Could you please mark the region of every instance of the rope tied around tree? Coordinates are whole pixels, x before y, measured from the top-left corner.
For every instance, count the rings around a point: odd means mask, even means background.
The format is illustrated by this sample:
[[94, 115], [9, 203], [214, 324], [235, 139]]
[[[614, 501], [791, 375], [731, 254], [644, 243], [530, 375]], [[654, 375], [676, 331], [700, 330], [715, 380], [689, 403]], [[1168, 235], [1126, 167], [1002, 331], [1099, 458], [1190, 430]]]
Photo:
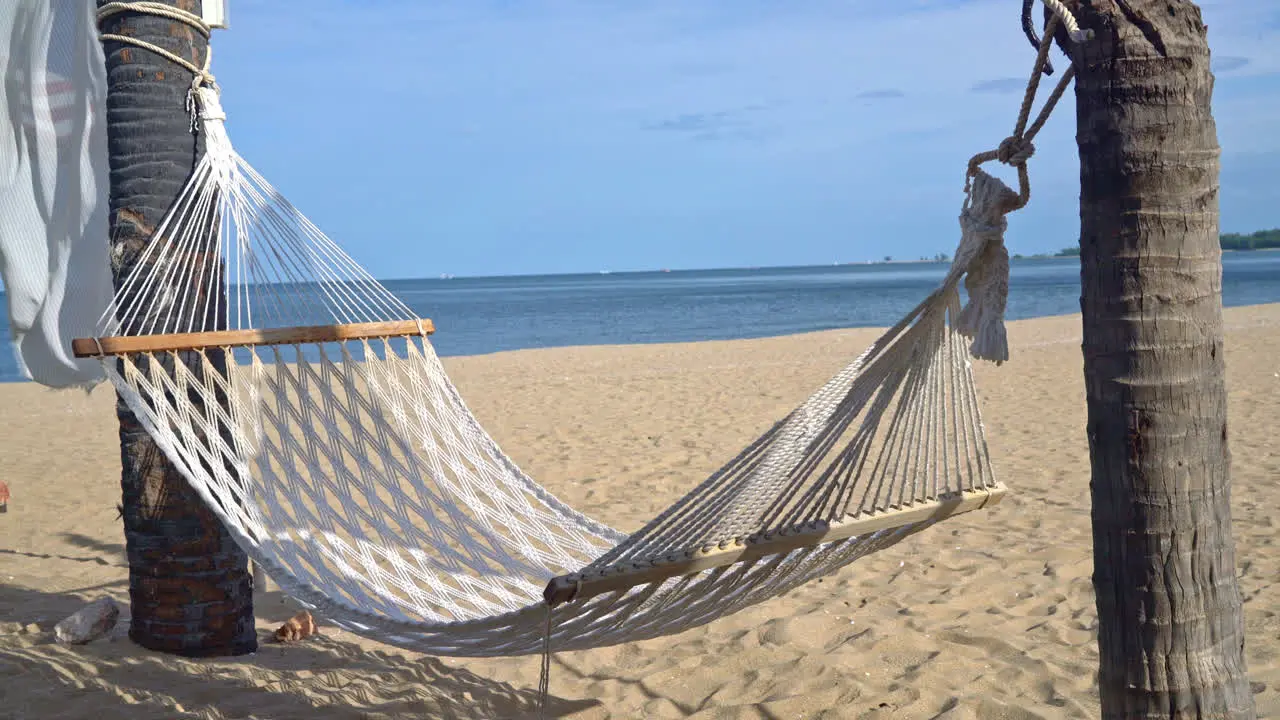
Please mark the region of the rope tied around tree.
[[[1074, 18], [1063, 3], [1056, 2], [1046, 2], [1047, 13], [1062, 17], [1062, 27], [1067, 30], [1070, 40], [1077, 43], [1084, 42], [1092, 38], [1092, 30], [1081, 30], [1075, 22]], [[1040, 47], [1041, 39], [1036, 32], [1032, 12], [1037, 0], [1023, 0], [1022, 7], [1021, 23], [1024, 34], [1034, 49]], [[1049, 76], [1054, 73], [1052, 63], [1046, 60], [1042, 70], [1044, 75]], [[1063, 39], [1059, 39], [1060, 47], [1066, 48], [1066, 44]], [[1053, 35], [1050, 29], [1046, 27], [1046, 34]], [[1070, 0], [1074, 6], [1076, 0]]]
[[[1029, 123], [1040, 80], [1049, 66], [1048, 56], [1059, 23], [1065, 27], [1074, 43], [1084, 43], [1093, 37], [1092, 31], [1080, 29], [1069, 9], [1059, 0], [1042, 0], [1052, 14], [1046, 24], [1013, 132], [994, 149], [973, 156], [967, 166], [965, 187], [966, 199], [960, 217], [962, 236], [949, 278], [955, 282], [963, 272], [968, 300], [955, 320], [957, 330], [973, 340], [970, 351], [974, 357], [993, 361], [998, 365], [1008, 359], [1007, 333], [1004, 324], [1009, 282], [1009, 255], [1004, 243], [1004, 233], [1007, 227], [1006, 215], [1025, 206], [1030, 201], [1030, 186], [1027, 163], [1035, 153], [1034, 138], [1043, 127], [1074, 77], [1074, 67], [1068, 66], [1034, 120]], [[982, 164], [993, 160], [1014, 167], [1018, 177], [1018, 189], [1016, 193], [999, 180], [981, 169]], [[1028, 11], [1024, 10], [1024, 28]]]
[[[115, 41], [147, 50], [185, 69], [192, 74], [191, 86], [187, 93], [186, 108], [191, 117], [191, 128], [194, 133], [198, 128], [201, 88], [210, 88], [216, 93], [220, 91], [214, 76], [210, 71], [213, 45], [208, 44], [202, 65], [197, 65], [191, 61], [152, 43], [125, 35], [101, 32], [102, 24], [108, 19], [127, 12], [166, 18], [186, 25], [204, 37], [206, 41], [210, 40], [212, 29], [200, 15], [153, 0], [135, 0], [106, 3], [97, 10], [100, 41]], [[214, 113], [220, 113], [221, 109], [215, 109]]]

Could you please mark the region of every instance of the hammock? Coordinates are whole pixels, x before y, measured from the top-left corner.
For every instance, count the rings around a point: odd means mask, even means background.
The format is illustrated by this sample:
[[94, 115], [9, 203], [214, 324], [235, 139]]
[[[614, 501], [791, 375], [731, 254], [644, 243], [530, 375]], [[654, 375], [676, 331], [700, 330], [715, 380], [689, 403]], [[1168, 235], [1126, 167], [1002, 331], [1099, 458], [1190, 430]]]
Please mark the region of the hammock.
[[[393, 645], [437, 655], [498, 656], [596, 647], [677, 633], [773, 597], [899, 541], [949, 516], [991, 506], [1006, 492], [992, 473], [969, 358], [1007, 359], [1003, 320], [1009, 260], [1003, 245], [1006, 214], [1028, 201], [1025, 167], [1033, 137], [1069, 79], [1069, 71], [1037, 121], [1027, 128], [1028, 101], [1013, 138], [971, 162], [956, 260], [938, 288], [796, 409], [638, 531], [624, 534], [567, 506], [517, 467], [472, 415], [430, 345], [431, 322], [419, 317], [310, 222], [235, 152], [229, 140], [216, 88], [197, 82], [193, 93], [207, 150], [168, 215], [146, 246], [124, 254], [126, 274], [96, 336], [73, 341], [76, 356], [100, 358], [111, 382], [172, 463], [217, 513], [240, 545], [289, 594], [339, 627]], [[1019, 193], [976, 167], [989, 158], [1010, 162], [1019, 170]], [[1038, 61], [1046, 57], [1052, 32], [1046, 32]]]

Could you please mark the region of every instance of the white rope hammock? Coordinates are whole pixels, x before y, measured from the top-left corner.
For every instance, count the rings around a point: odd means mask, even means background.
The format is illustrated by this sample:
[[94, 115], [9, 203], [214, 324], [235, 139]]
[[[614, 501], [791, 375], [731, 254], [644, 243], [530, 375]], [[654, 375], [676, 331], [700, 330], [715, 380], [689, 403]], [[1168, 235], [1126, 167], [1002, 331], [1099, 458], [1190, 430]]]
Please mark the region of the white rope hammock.
[[[110, 380], [153, 438], [250, 555], [285, 591], [338, 626], [390, 644], [439, 655], [492, 656], [595, 647], [677, 633], [786, 592], [953, 515], [995, 503], [1005, 491], [992, 474], [969, 358], [1007, 359], [1003, 320], [1008, 270], [1004, 217], [1029, 199], [1025, 166], [1034, 136], [1071, 76], [1069, 71], [1030, 130], [1026, 119], [1053, 32], [1047, 30], [1016, 131], [997, 151], [976, 157], [969, 170], [956, 260], [940, 287], [794, 411], [640, 530], [627, 535], [571, 509], [518, 468], [477, 421], [446, 374], [427, 337], [433, 329], [313, 225], [235, 152], [227, 135], [223, 110], [205, 69], [183, 62], [195, 75], [194, 98], [207, 150], [169, 214], [145, 247], [122, 260], [130, 270], [95, 338], [74, 341], [77, 355], [100, 357]], [[996, 158], [1018, 167], [1021, 192], [1016, 193], [976, 166]], [[106, 13], [147, 9], [120, 3]], [[968, 306], [961, 307], [960, 280], [968, 290]]]

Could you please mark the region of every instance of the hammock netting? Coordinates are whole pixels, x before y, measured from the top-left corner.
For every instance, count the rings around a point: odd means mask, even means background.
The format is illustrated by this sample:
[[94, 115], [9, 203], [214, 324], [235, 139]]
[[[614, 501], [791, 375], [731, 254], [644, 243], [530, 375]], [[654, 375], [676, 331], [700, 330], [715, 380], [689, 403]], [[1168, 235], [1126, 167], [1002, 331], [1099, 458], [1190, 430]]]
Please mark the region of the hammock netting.
[[[900, 540], [948, 514], [998, 497], [1003, 490], [991, 473], [970, 363], [970, 337], [999, 330], [1003, 296], [992, 306], [970, 286], [970, 305], [961, 308], [960, 282], [969, 266], [1008, 263], [1000, 240], [1013, 193], [994, 177], [978, 172], [962, 213], [962, 241], [955, 265], [937, 290], [807, 400], [644, 527], [627, 535], [568, 507], [517, 467], [479, 423], [450, 381], [428, 338], [430, 327], [321, 232], [234, 152], [215, 90], [197, 90], [206, 151], [187, 186], [149, 243], [122, 261], [130, 270], [88, 353], [102, 357], [107, 375], [163, 451], [212, 507], [246, 551], [287, 592], [340, 627], [401, 647], [442, 655], [519, 655], [542, 651], [549, 603], [555, 606], [551, 643], [561, 651], [673, 634], [770, 598]], [[548, 602], [553, 578], [572, 595]], [[858, 522], [880, 518], [878, 525], [858, 533]], [[997, 334], [994, 353], [1003, 359], [1003, 338]], [[669, 570], [693, 562], [697, 571]]]
[[[386, 643], [436, 655], [483, 656], [535, 654], [556, 651], [590, 648], [678, 633], [777, 596], [955, 515], [995, 504], [1006, 490], [992, 475], [970, 358], [1004, 361], [1009, 356], [1003, 322], [1009, 275], [1005, 216], [1030, 198], [1026, 166], [1036, 134], [1074, 74], [1068, 67], [1034, 123], [1028, 115], [1059, 18], [1076, 43], [1088, 39], [1058, 0], [1044, 0], [1051, 12], [1013, 136], [970, 161], [956, 257], [939, 287], [801, 404], [641, 528], [626, 534], [569, 507], [515, 465], [472, 414], [430, 344], [433, 327], [365, 271], [237, 154], [229, 139], [219, 98], [204, 70], [177, 56], [165, 55], [195, 74], [192, 97], [207, 148], [186, 186], [147, 244], [121, 250], [122, 282], [94, 337], [74, 341], [76, 356], [98, 358], [118, 392], [164, 453], [217, 514], [240, 545], [290, 595], [335, 625]], [[209, 30], [190, 13], [148, 3], [108, 3], [99, 12], [146, 11]], [[1018, 193], [977, 166], [996, 159], [1018, 168]], [[164, 52], [127, 36], [107, 37]]]

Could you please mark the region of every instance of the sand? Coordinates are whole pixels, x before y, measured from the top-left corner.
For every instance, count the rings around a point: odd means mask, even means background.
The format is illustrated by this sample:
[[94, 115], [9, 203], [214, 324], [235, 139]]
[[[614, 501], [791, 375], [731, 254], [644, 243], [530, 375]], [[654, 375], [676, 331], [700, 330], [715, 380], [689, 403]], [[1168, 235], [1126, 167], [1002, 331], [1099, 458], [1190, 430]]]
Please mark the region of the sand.
[[[555, 657], [552, 689], [556, 714], [576, 718], [1062, 718], [1096, 716], [1096, 618], [1091, 583], [1087, 445], [1077, 316], [1012, 323], [1013, 360], [1003, 367], [981, 366], [979, 381], [995, 469], [1014, 493], [991, 511], [960, 517], [775, 601], [671, 638]], [[265, 644], [256, 656], [220, 661], [189, 661], [144, 651], [119, 635], [70, 649], [53, 643], [53, 623], [102, 593], [127, 603], [112, 392], [57, 393], [28, 384], [0, 386], [0, 473], [14, 495], [0, 521], [0, 718], [483, 718], [532, 716], [538, 659], [469, 660], [423, 657], [322, 627], [323, 636], [296, 646]], [[618, 528], [633, 529], [751, 439], [866, 346], [874, 331], [858, 330], [749, 341], [536, 350], [447, 360], [448, 367], [478, 416], [521, 465], [572, 504]], [[1226, 312], [1235, 535], [1248, 632], [1247, 658], [1261, 716], [1280, 716], [1280, 557], [1273, 517], [1280, 502], [1280, 455], [1273, 443], [1280, 412], [1280, 304]], [[288, 599], [269, 589], [256, 598], [263, 638], [296, 610]]]

